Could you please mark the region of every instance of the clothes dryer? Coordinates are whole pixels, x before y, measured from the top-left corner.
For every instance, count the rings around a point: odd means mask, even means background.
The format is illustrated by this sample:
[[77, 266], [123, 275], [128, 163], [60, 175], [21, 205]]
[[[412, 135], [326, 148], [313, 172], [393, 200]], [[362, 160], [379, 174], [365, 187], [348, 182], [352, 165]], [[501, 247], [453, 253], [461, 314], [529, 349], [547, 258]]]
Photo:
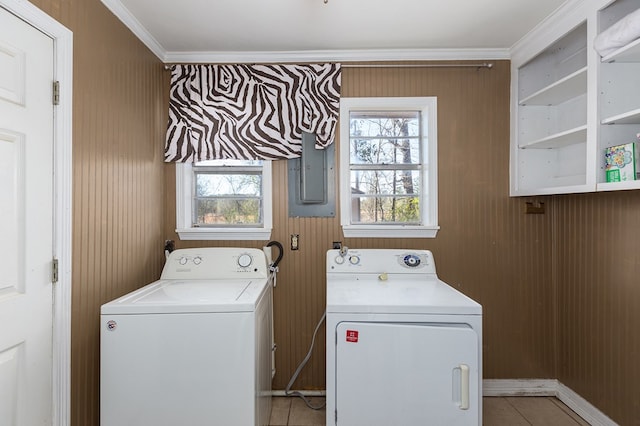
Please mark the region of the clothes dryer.
[[424, 250], [329, 250], [326, 257], [327, 273], [327, 322], [326, 326], [327, 370], [327, 425], [335, 426], [442, 425], [480, 425], [482, 417], [481, 381], [482, 375], [482, 307], [477, 303], [437, 278], [432, 252]]

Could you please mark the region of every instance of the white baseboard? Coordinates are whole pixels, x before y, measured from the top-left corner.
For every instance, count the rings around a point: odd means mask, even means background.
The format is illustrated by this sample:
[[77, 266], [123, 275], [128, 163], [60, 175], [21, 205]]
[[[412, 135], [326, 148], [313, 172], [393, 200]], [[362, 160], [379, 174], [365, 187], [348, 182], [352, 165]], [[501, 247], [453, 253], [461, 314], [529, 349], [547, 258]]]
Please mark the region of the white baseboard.
[[591, 425], [615, 426], [618, 424], [612, 420], [599, 410], [571, 389], [559, 382], [558, 383], [558, 393], [557, 397], [565, 404]]
[[483, 379], [483, 396], [557, 396], [558, 390], [558, 381], [554, 379]]
[[[325, 397], [326, 395], [326, 391], [324, 390], [293, 390], [290, 392], [297, 392], [307, 397]], [[272, 396], [277, 397], [291, 396], [292, 395], [287, 395], [285, 391], [283, 390], [272, 390], [271, 393]]]
[[507, 379], [503, 380], [499, 379], [485, 379], [483, 382], [483, 396], [555, 396], [588, 423], [593, 426], [617, 426], [617, 424], [594, 406], [575, 392], [555, 379]]

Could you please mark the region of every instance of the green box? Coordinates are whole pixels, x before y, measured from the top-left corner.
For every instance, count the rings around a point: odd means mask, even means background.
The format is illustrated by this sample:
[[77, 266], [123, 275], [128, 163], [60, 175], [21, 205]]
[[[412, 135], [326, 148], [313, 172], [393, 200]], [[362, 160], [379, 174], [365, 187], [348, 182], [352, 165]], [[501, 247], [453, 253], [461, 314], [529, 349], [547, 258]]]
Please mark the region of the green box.
[[606, 182], [612, 182], [629, 181], [636, 180], [637, 174], [636, 176], [637, 169], [636, 165], [637, 159], [637, 155], [635, 143], [626, 144], [609, 147], [605, 149], [605, 160]]

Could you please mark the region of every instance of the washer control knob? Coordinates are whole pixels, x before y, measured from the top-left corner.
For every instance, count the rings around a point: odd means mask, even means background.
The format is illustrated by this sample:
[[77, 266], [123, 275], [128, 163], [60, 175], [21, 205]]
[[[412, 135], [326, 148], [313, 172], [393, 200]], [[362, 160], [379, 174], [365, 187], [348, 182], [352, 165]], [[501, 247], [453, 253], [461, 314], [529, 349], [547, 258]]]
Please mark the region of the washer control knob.
[[193, 263], [196, 265], [198, 265], [202, 263], [202, 258], [200, 256], [196, 256], [193, 260]]
[[335, 263], [340, 264], [340, 265], [344, 263], [345, 259], [345, 257], [339, 255], [335, 257]]
[[409, 254], [404, 257], [404, 261], [405, 265], [411, 267], [415, 267], [419, 266], [421, 262], [420, 258], [416, 255], [412, 254]]
[[188, 261], [188, 258], [183, 256], [184, 257], [180, 257], [179, 260], [178, 259], [180, 265], [186, 265]]
[[246, 253], [242, 254], [238, 257], [237, 263], [240, 267], [245, 268], [251, 265], [252, 261], [252, 259], [250, 255]]
[[357, 265], [360, 261], [360, 260], [359, 256], [353, 255], [352, 254], [349, 258], [349, 262], [353, 265]]

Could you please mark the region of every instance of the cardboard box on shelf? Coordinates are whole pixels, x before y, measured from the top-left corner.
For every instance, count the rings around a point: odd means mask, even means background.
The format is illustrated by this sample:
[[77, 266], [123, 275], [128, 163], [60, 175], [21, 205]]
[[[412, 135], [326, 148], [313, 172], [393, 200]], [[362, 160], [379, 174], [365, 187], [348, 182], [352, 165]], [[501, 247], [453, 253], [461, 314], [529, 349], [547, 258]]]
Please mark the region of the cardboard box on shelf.
[[638, 168], [636, 163], [638, 162], [638, 155], [636, 143], [629, 143], [605, 148], [605, 169], [607, 182], [615, 182], [636, 180]]

